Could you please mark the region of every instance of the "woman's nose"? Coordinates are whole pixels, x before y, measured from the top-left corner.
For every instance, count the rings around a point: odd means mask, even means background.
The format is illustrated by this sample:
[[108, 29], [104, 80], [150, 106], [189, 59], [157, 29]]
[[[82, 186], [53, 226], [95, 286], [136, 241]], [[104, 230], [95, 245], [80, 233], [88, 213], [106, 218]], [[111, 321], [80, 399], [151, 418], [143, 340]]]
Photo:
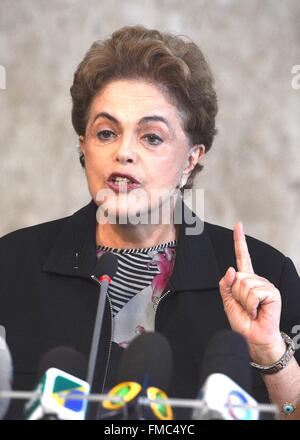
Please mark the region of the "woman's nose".
[[132, 163], [136, 162], [137, 158], [136, 148], [134, 147], [133, 142], [134, 141], [126, 140], [122, 140], [118, 146], [116, 153], [116, 160], [122, 164], [131, 163]]
[[121, 163], [121, 164], [132, 163], [134, 162], [133, 158], [130, 153], [122, 152], [117, 155], [117, 161]]

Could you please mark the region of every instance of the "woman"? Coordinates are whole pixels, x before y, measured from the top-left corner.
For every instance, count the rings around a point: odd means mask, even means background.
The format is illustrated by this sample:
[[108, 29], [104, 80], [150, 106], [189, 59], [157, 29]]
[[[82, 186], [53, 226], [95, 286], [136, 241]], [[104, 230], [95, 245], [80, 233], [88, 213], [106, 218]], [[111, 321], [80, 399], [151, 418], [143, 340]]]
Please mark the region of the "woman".
[[[194, 177], [203, 167], [198, 163], [210, 149], [216, 132], [215, 121], [217, 101], [211, 72], [200, 50], [195, 44], [171, 35], [136, 26], [121, 28], [105, 41], [94, 43], [77, 69], [71, 91], [73, 102], [72, 121], [80, 142], [80, 161], [85, 170], [92, 202], [72, 216], [15, 232], [1, 239], [0, 246], [1, 269], [0, 288], [1, 307], [0, 323], [6, 327], [8, 344], [12, 351], [15, 369], [15, 389], [33, 388], [38, 362], [44, 352], [57, 345], [73, 346], [87, 356], [90, 348], [99, 288], [90, 279], [98, 257], [107, 252], [116, 253], [118, 260], [118, 270], [110, 286], [104, 317], [102, 340], [105, 356], [98, 360], [93, 390], [100, 392], [115, 384], [115, 374], [121, 354], [136, 334], [152, 330], [159, 331], [167, 337], [173, 350], [175, 364], [170, 395], [177, 397], [195, 397], [199, 388], [198, 376], [207, 342], [218, 330], [231, 328], [245, 337], [253, 365], [253, 396], [262, 402], [270, 400], [282, 407], [282, 418], [299, 418], [300, 371], [289, 340], [284, 340], [281, 333], [291, 333], [294, 325], [300, 322], [299, 277], [291, 260], [270, 246], [248, 236], [246, 241], [241, 222], [235, 225], [233, 236], [231, 230], [204, 222], [202, 230], [193, 235], [187, 233], [187, 221], [184, 214], [181, 224], [174, 222], [174, 207], [179, 205], [186, 212], [186, 206], [180, 203], [179, 192], [191, 187]], [[285, 402], [291, 402], [293, 414], [287, 415]], [[17, 409], [12, 408], [9, 417], [21, 416]]]

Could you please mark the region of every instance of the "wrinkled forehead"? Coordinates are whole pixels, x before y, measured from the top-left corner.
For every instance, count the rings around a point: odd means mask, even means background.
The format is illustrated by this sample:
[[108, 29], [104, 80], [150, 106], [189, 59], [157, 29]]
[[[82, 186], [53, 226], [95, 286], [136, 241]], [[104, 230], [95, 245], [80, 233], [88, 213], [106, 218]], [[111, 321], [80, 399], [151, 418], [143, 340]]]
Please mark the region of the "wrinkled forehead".
[[182, 115], [175, 103], [171, 99], [169, 95], [160, 86], [149, 82], [138, 80], [117, 80], [111, 82], [104, 87], [96, 94], [91, 103], [89, 111], [88, 120], [89, 124], [93, 123], [97, 115], [104, 112], [110, 114], [121, 123], [126, 124], [138, 124], [141, 120], [145, 121], [154, 122], [149, 117], [155, 115], [158, 117], [156, 122], [162, 122], [166, 121], [169, 129], [182, 128]]

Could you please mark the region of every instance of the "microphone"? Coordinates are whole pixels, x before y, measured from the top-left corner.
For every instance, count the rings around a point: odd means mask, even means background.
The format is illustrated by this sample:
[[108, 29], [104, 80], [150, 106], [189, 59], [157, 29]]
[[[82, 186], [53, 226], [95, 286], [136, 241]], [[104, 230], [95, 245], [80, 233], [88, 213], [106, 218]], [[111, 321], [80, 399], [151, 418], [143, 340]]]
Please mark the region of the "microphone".
[[[0, 336], [0, 392], [5, 391], [11, 391], [12, 381], [12, 362], [11, 355], [4, 338]], [[9, 398], [0, 398], [0, 419], [3, 419], [8, 409], [10, 402]]]
[[[79, 399], [72, 399], [72, 395], [77, 395], [87, 396], [90, 391], [90, 385], [80, 378], [86, 376], [87, 363], [83, 355], [71, 348], [67, 347], [58, 347], [51, 350], [45, 354], [40, 362], [38, 373], [39, 381], [35, 389], [36, 396], [30, 400], [25, 406], [25, 418], [28, 420], [84, 420], [88, 401]], [[61, 395], [65, 393], [65, 397]]]
[[[151, 400], [168, 399], [167, 394], [162, 390], [168, 390], [173, 368], [173, 355], [168, 341], [162, 334], [151, 332], [145, 332], [132, 340], [122, 357], [117, 377], [118, 384], [109, 391], [108, 395], [111, 397], [122, 397], [124, 402], [115, 403], [108, 400], [103, 402], [102, 407], [107, 410], [111, 411], [111, 415], [119, 416], [127, 413], [127, 419], [166, 420], [173, 420], [173, 413], [171, 407], [167, 404], [154, 403], [149, 406], [140, 405], [138, 401], [140, 396], [144, 396]], [[107, 416], [110, 413], [103, 413]]]
[[[258, 420], [258, 410], [248, 406], [256, 406], [257, 402], [253, 399], [249, 393], [251, 390], [251, 372], [249, 362], [249, 355], [247, 343], [241, 335], [235, 332], [227, 330], [224, 330], [219, 332], [212, 338], [204, 355], [201, 376], [201, 383], [205, 383], [198, 397], [204, 401], [204, 409], [194, 409], [192, 416], [193, 420], [213, 419], [230, 420]], [[241, 407], [233, 407], [238, 404]]]
[[91, 277], [100, 287], [100, 292], [94, 328], [92, 341], [89, 358], [88, 366], [87, 381], [90, 385], [92, 387], [95, 371], [97, 357], [97, 353], [101, 354], [101, 348], [100, 342], [103, 319], [106, 298], [109, 284], [117, 271], [118, 263], [117, 256], [111, 253], [104, 253], [98, 260], [94, 272]]

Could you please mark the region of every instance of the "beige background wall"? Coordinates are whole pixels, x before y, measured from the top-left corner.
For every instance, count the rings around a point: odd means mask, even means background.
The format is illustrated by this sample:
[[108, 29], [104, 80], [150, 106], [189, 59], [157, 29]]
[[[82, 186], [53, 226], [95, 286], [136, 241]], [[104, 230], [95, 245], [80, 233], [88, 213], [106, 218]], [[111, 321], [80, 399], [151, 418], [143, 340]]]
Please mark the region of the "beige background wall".
[[[271, 244], [292, 258], [300, 270], [300, 90], [292, 87], [292, 67], [300, 64], [300, 4], [298, 0], [103, 0], [0, 0], [0, 62], [6, 73], [6, 90], [0, 90], [0, 206], [1, 212], [0, 235], [21, 227], [65, 216], [78, 209], [89, 200], [84, 175], [80, 168], [76, 151], [77, 141], [71, 126], [69, 89], [75, 68], [93, 41], [107, 36], [114, 30], [126, 24], [140, 24], [177, 33], [185, 33], [198, 43], [210, 62], [216, 78], [220, 105], [218, 121], [219, 133], [214, 145], [205, 160], [205, 168], [198, 180], [198, 186], [205, 189], [205, 220], [232, 228], [235, 221], [242, 220], [247, 233]], [[2, 68], [0, 72], [0, 89], [4, 81]]]

